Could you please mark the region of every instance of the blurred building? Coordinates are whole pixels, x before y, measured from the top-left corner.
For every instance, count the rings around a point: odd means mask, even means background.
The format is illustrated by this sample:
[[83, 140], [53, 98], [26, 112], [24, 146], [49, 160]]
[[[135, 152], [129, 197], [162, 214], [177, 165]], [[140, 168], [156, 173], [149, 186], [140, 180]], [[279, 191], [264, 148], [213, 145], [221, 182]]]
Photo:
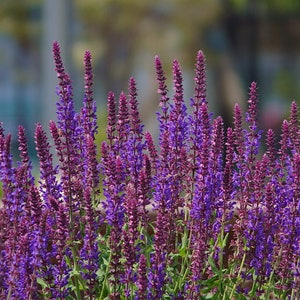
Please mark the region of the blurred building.
[[[116, 94], [125, 89], [129, 76], [136, 75], [139, 92], [140, 108], [148, 113], [142, 113], [147, 128], [153, 129], [158, 100], [156, 93], [156, 82], [153, 61], [154, 55], [159, 54], [163, 61], [168, 78], [170, 94], [172, 93], [172, 79], [171, 66], [173, 58], [178, 58], [182, 65], [187, 103], [193, 94], [193, 69], [197, 50], [203, 49], [207, 57], [208, 74], [208, 99], [211, 109], [224, 117], [227, 125], [231, 122], [231, 111], [235, 102], [246, 104], [249, 83], [253, 80], [257, 81], [262, 102], [261, 123], [262, 127], [279, 126], [282, 118], [286, 116], [290, 102], [300, 98], [300, 5], [296, 1], [204, 0], [178, 1], [166, 0], [162, 1], [114, 0], [109, 1], [51, 0], [28, 0], [22, 1], [13, 0], [0, 3], [0, 118], [7, 132], [11, 132], [16, 136], [18, 123], [24, 125], [28, 131], [28, 135], [32, 137], [35, 123], [40, 122], [47, 126], [49, 119], [55, 119], [55, 104], [57, 97], [55, 93], [56, 81], [51, 50], [52, 42], [56, 39], [61, 45], [63, 59], [73, 81], [76, 106], [79, 107], [82, 99], [83, 81], [83, 57], [85, 49], [90, 49], [93, 56], [93, 65], [95, 72], [95, 96], [99, 106], [104, 106], [107, 92], [112, 89]], [[31, 141], [31, 149], [35, 146]]]

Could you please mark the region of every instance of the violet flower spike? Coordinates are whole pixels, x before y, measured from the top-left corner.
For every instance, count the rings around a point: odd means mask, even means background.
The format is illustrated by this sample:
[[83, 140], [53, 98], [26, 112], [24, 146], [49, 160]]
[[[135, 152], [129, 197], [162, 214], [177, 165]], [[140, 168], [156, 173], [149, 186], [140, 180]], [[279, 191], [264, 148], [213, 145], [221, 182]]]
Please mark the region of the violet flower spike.
[[126, 211], [125, 214], [126, 224], [122, 231], [123, 247], [123, 254], [125, 258], [125, 273], [124, 277], [125, 289], [125, 294], [128, 298], [130, 295], [130, 285], [135, 282], [133, 268], [134, 270], [134, 264], [138, 262], [138, 255], [139, 250], [137, 246], [137, 242], [139, 237], [138, 227], [140, 222], [139, 217], [140, 216], [139, 211], [138, 200], [136, 196], [136, 192], [133, 183], [129, 183], [126, 188], [124, 203]]
[[159, 106], [161, 107], [163, 114], [162, 119], [166, 122], [168, 118], [168, 109], [167, 104], [169, 100], [169, 97], [167, 96], [168, 90], [165, 81], [166, 81], [165, 72], [164, 72], [162, 67], [162, 63], [159, 57], [157, 56], [155, 56], [155, 65], [157, 77], [157, 81], [159, 85], [158, 88], [157, 92], [161, 95], [160, 103]]
[[147, 206], [150, 205], [150, 201], [151, 197], [150, 193], [151, 183], [151, 167], [150, 162], [147, 156], [145, 154], [145, 164], [144, 168], [140, 171], [139, 175], [138, 194], [138, 199], [139, 213], [141, 222], [141, 226], [145, 229], [146, 229], [150, 220], [149, 219], [148, 211]]
[[153, 141], [153, 139], [151, 133], [147, 132], [145, 132], [145, 140], [147, 149], [149, 153], [150, 160], [152, 169], [155, 171], [157, 170], [158, 160], [158, 155], [157, 150]]
[[197, 155], [197, 160], [196, 181], [194, 194], [191, 205], [190, 217], [191, 219], [190, 223], [191, 229], [195, 234], [192, 238], [191, 243], [192, 258], [191, 265], [191, 273], [190, 278], [191, 282], [190, 287], [192, 294], [197, 297], [199, 290], [199, 281], [202, 275], [201, 272], [207, 253], [206, 249], [209, 236], [211, 233], [211, 219], [213, 208], [213, 204], [211, 196], [212, 191], [211, 188], [211, 175], [209, 167], [210, 165], [210, 151], [211, 127], [207, 104], [203, 101], [200, 107], [201, 125], [201, 146]]
[[202, 51], [200, 50], [197, 55], [197, 59], [196, 63], [195, 68], [196, 77], [194, 78], [195, 86], [195, 93], [194, 97], [195, 101], [195, 106], [197, 107], [201, 102], [206, 101], [206, 74], [205, 57]]
[[139, 142], [142, 138], [143, 124], [142, 126], [138, 109], [137, 93], [136, 82], [135, 80], [132, 76], [129, 80], [129, 97], [130, 115], [130, 128], [132, 131], [136, 136]]
[[110, 92], [109, 93], [107, 99], [107, 107], [108, 111], [107, 124], [106, 130], [108, 141], [109, 139], [109, 145], [111, 149], [113, 145], [115, 140], [116, 122], [117, 122], [116, 115], [116, 106], [114, 93]]
[[143, 127], [141, 123], [139, 115], [137, 97], [136, 84], [134, 79], [130, 77], [129, 84], [129, 97], [128, 95], [129, 101], [128, 100], [129, 108], [129, 122], [130, 130], [129, 134], [128, 139], [125, 146], [127, 154], [126, 156], [127, 162], [127, 167], [130, 174], [131, 180], [133, 182], [136, 196], [137, 198], [138, 183], [138, 179], [139, 173], [143, 166], [143, 152], [145, 145], [143, 139], [144, 134], [143, 133]]
[[147, 262], [146, 258], [144, 254], [141, 254], [139, 260], [138, 277], [136, 285], [137, 285], [138, 289], [136, 297], [137, 300], [142, 300], [147, 299], [147, 289], [148, 285], [147, 272]]
[[161, 95], [160, 99], [159, 106], [161, 109], [161, 113], [158, 113], [158, 119], [160, 124], [160, 128], [161, 132], [165, 130], [167, 130], [167, 126], [169, 117], [169, 97], [167, 96], [168, 92], [168, 90], [165, 82], [166, 80], [165, 74], [162, 68], [162, 64], [160, 58], [157, 56], [155, 56], [155, 64], [156, 72], [157, 76], [158, 88], [157, 92]]
[[50, 208], [51, 206], [48, 199], [49, 194], [57, 199], [61, 199], [61, 187], [56, 178], [57, 170], [53, 168], [53, 160], [52, 155], [50, 151], [50, 145], [47, 137], [45, 132], [40, 124], [37, 124], [35, 131], [35, 141], [37, 153], [40, 163], [40, 190], [46, 202], [46, 205]]
[[53, 245], [55, 256], [56, 262], [57, 262], [54, 266], [53, 271], [54, 281], [52, 289], [52, 296], [58, 299], [64, 299], [68, 293], [67, 288], [68, 279], [69, 275], [69, 268], [67, 265], [64, 257], [66, 253], [67, 247], [67, 241], [69, 237], [68, 228], [68, 223], [66, 213], [66, 209], [63, 204], [58, 202], [54, 197], [50, 196], [49, 199], [50, 202], [57, 215], [56, 228], [53, 229], [55, 239], [53, 239], [54, 244]]
[[83, 116], [83, 125], [85, 134], [89, 134], [91, 135], [93, 139], [95, 139], [95, 135], [97, 132], [98, 125], [97, 124], [97, 118], [96, 103], [93, 98], [93, 74], [91, 60], [91, 53], [88, 51], [86, 51], [84, 57], [84, 61], [85, 73], [84, 77], [85, 83], [84, 90], [85, 90], [83, 103], [83, 107], [81, 111], [81, 112]]
[[98, 249], [97, 234], [98, 225], [95, 221], [96, 216], [94, 212], [92, 207], [92, 203], [91, 188], [87, 187], [84, 191], [84, 201], [85, 215], [83, 220], [84, 228], [84, 232], [83, 245], [80, 251], [80, 264], [84, 271], [86, 272], [82, 272], [82, 276], [87, 282], [88, 289], [85, 291], [85, 295], [90, 298], [95, 297], [95, 291], [94, 287], [97, 283], [95, 269], [96, 271], [99, 267], [98, 263], [100, 254]]
[[[258, 130], [258, 123], [257, 125], [258, 117], [257, 115], [258, 111], [258, 99], [257, 86], [255, 82], [252, 82], [250, 88], [248, 104], [248, 109], [246, 113], [246, 121], [249, 125], [249, 130], [246, 134], [246, 153], [245, 151], [248, 166], [249, 170], [254, 164], [256, 155], [258, 154], [259, 145], [259, 141], [261, 136], [261, 131]], [[253, 177], [251, 170], [248, 171], [246, 177], [251, 181]]]
[[28, 171], [28, 175], [30, 179], [31, 183], [33, 183], [33, 178], [31, 174], [31, 170], [32, 168], [28, 152], [27, 140], [26, 138], [25, 131], [24, 127], [20, 126], [18, 128], [18, 140], [19, 146], [18, 148], [20, 152], [20, 156], [21, 160], [24, 165], [27, 165]]
[[80, 251], [81, 260], [80, 263], [82, 267], [87, 272], [83, 272], [83, 276], [87, 281], [88, 289], [86, 292], [90, 298], [95, 296], [93, 287], [96, 283], [96, 275], [94, 271], [98, 268], [99, 254], [97, 239], [97, 231], [100, 224], [99, 220], [96, 220], [96, 215], [94, 210], [95, 204], [95, 197], [98, 193], [99, 175], [98, 164], [96, 154], [96, 146], [92, 136], [86, 134], [85, 141], [86, 150], [85, 148], [84, 179], [84, 184], [85, 188], [83, 194], [83, 206], [85, 214], [81, 221], [84, 225], [84, 234], [83, 245]]
[[266, 138], [266, 142], [267, 148], [266, 155], [268, 156], [270, 164], [271, 170], [274, 170], [276, 162], [276, 156], [275, 139], [275, 132], [271, 129], [270, 128], [267, 132]]
[[182, 147], [185, 147], [185, 144], [187, 136], [187, 130], [186, 111], [187, 109], [184, 103], [183, 94], [183, 82], [182, 75], [179, 63], [175, 60], [173, 63], [174, 91], [174, 98], [173, 96], [174, 103], [174, 107], [172, 104], [168, 124], [169, 128], [171, 137], [170, 138], [171, 146], [174, 153], [174, 159], [178, 159], [180, 157], [179, 153]]
[[211, 178], [211, 198], [216, 200], [212, 202], [212, 208], [216, 213], [213, 226], [213, 230], [214, 238], [217, 239], [217, 236], [220, 230], [221, 226], [220, 220], [222, 219], [222, 193], [223, 171], [223, 161], [222, 157], [223, 153], [224, 137], [224, 128], [223, 119], [219, 116], [213, 121], [212, 128], [211, 148], [210, 161], [211, 161], [210, 165], [211, 173], [212, 173]]
[[[11, 134], [5, 135], [0, 121], [0, 299], [39, 299], [97, 298], [122, 299], [197, 299], [211, 297], [231, 299], [242, 297], [255, 298], [298, 299], [300, 288], [300, 139], [299, 109], [296, 102], [292, 102], [288, 119], [283, 121], [278, 146], [274, 130], [270, 129], [265, 134], [266, 147], [260, 146], [261, 134], [259, 128], [257, 83], [251, 83], [245, 119], [239, 104], [235, 106], [233, 128], [228, 128], [225, 137], [222, 117], [211, 118], [206, 97], [205, 57], [200, 50], [197, 54], [194, 83], [194, 94], [188, 111], [184, 101], [183, 80], [179, 62], [173, 61], [174, 96], [169, 100], [166, 79], [159, 56], [154, 58], [161, 111], [158, 115], [159, 127], [159, 152], [150, 133], [144, 133], [139, 115], [136, 82], [130, 77], [128, 96], [121, 92], [117, 111], [114, 94], [108, 93], [108, 114], [107, 141], [102, 143], [100, 165], [97, 159], [97, 148], [95, 136], [97, 129], [96, 104], [93, 98], [93, 76], [90, 51], [85, 53], [84, 62], [85, 71], [83, 104], [79, 113], [75, 112], [71, 79], [64, 68], [58, 43], [54, 42], [53, 53], [58, 82], [57, 122], [50, 121], [49, 127], [59, 165], [53, 166], [53, 154], [45, 132], [40, 123], [35, 126], [34, 138], [39, 164], [39, 183], [34, 180], [25, 131], [22, 125], [18, 127], [18, 146], [20, 160], [15, 166], [11, 152], [12, 140]], [[104, 199], [98, 199], [101, 166]], [[99, 236], [106, 228], [105, 236]]]
[[[72, 92], [71, 81], [69, 76], [65, 71], [65, 70], [61, 57], [61, 53], [59, 44], [55, 41], [53, 44], [53, 54], [55, 66], [55, 70], [57, 73], [57, 77], [59, 80], [59, 85], [60, 87], [58, 91], [58, 94], [64, 103], [72, 106], [72, 100], [73, 96]], [[66, 104], [65, 109], [69, 109]]]
[[293, 147], [293, 151], [299, 151], [300, 149], [300, 144], [299, 140], [300, 132], [298, 117], [298, 107], [295, 101], [294, 100], [291, 104], [290, 108], [289, 125], [290, 123], [289, 129], [290, 127], [290, 134], [291, 142]]
[[116, 129], [118, 133], [119, 137], [118, 141], [121, 142], [123, 142], [127, 140], [129, 132], [129, 115], [128, 104], [128, 100], [125, 94], [123, 92], [120, 94], [119, 101], [119, 109], [117, 119]]

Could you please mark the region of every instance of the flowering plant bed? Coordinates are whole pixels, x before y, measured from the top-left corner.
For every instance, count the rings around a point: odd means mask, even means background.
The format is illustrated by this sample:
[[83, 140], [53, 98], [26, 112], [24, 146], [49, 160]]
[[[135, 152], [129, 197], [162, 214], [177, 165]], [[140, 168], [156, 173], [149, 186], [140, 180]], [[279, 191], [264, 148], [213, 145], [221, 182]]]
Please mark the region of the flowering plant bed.
[[[279, 145], [276, 144], [274, 131], [270, 128], [265, 134], [266, 150], [260, 149], [262, 134], [257, 125], [258, 96], [256, 82], [251, 84], [245, 120], [239, 104], [234, 107], [233, 127], [225, 128], [221, 117], [214, 118], [209, 112], [206, 99], [205, 60], [203, 53], [199, 50], [196, 61], [194, 94], [188, 109], [184, 100], [181, 69], [177, 60], [173, 62], [174, 95], [169, 99], [160, 57], [155, 57], [155, 63], [160, 100], [158, 148], [149, 132], [145, 132], [139, 116], [136, 84], [134, 78], [130, 78], [128, 95], [121, 93], [117, 103], [112, 91], [108, 96], [108, 109], [107, 138], [100, 148], [96, 143], [97, 125], [96, 107], [92, 91], [93, 77], [90, 52], [85, 53], [85, 90], [82, 109], [75, 113], [70, 78], [64, 69], [58, 43], [53, 44], [55, 67], [59, 81], [57, 109], [57, 122], [50, 121], [49, 128], [53, 145], [51, 145], [43, 127], [37, 123], [34, 136], [40, 171], [38, 182], [33, 176], [24, 128], [19, 125], [18, 134], [20, 160], [15, 167], [11, 154], [11, 135], [0, 131], [0, 176], [3, 194], [0, 215], [0, 299], [300, 299], [300, 132], [297, 103], [292, 102], [289, 119], [283, 121]], [[51, 148], [55, 149], [59, 164], [54, 166]], [[101, 157], [99, 162], [96, 154], [100, 149]]]

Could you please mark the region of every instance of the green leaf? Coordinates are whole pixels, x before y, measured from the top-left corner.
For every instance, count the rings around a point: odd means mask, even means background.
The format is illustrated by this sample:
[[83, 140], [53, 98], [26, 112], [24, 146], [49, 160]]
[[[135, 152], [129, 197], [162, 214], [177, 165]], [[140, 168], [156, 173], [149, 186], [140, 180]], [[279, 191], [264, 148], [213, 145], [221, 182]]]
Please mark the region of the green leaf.
[[219, 285], [219, 280], [218, 276], [214, 276], [206, 280], [203, 280], [201, 283], [202, 287], [203, 285], [202, 292], [205, 294], [209, 293], [210, 291]]
[[220, 248], [224, 249], [226, 246], [229, 234], [228, 232], [223, 239], [221, 239], [221, 235], [218, 236], [218, 244], [217, 244]]
[[185, 258], [186, 256], [187, 251], [186, 248], [182, 248], [178, 251], [180, 252], [178, 253], [180, 257]]
[[211, 267], [213, 272], [219, 276], [222, 276], [222, 272], [219, 270], [215, 264], [214, 260], [212, 256], [209, 256], [208, 259], [209, 264]]
[[73, 271], [70, 271], [69, 275], [70, 273], [70, 277], [79, 277], [80, 275], [79, 271], [74, 268], [74, 269], [71, 270]]
[[106, 267], [107, 266], [109, 265], [109, 262], [106, 258], [102, 257], [103, 263]]
[[100, 269], [99, 268], [96, 272], [97, 277], [100, 279], [103, 279], [101, 278], [105, 277], [106, 272], [104, 270]]
[[46, 282], [41, 278], [37, 278], [37, 283], [44, 289], [48, 287], [48, 283]]

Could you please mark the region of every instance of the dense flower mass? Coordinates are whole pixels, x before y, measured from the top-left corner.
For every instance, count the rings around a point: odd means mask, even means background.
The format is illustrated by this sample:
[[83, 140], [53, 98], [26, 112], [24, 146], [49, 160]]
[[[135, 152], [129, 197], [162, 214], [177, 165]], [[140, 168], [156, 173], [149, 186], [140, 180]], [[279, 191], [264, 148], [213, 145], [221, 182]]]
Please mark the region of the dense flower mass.
[[[134, 77], [129, 80], [128, 96], [124, 91], [117, 98], [111, 91], [108, 95], [108, 110], [107, 137], [101, 146], [97, 143], [97, 117], [96, 104], [93, 98], [93, 74], [90, 51], [84, 54], [84, 96], [81, 111], [75, 112], [71, 81], [63, 66], [58, 43], [53, 44], [54, 61], [58, 79], [57, 122], [49, 121], [51, 142], [41, 124], [36, 125], [34, 138], [39, 165], [39, 175], [35, 178], [28, 152], [25, 129], [20, 126], [18, 130], [20, 161], [15, 163], [11, 154], [11, 135], [0, 126], [0, 175], [2, 195], [0, 213], [0, 299], [255, 299], [300, 299], [300, 129], [296, 101], [291, 104], [290, 117], [283, 121], [278, 145], [273, 129], [260, 132], [258, 118], [258, 90], [256, 82], [251, 83], [247, 110], [244, 115], [239, 104], [234, 107], [232, 127], [225, 128], [222, 118], [213, 116], [209, 111], [206, 96], [205, 56], [200, 50], [196, 58], [194, 95], [190, 100], [189, 108], [184, 98], [182, 70], [178, 61], [173, 62], [174, 95], [169, 95], [161, 60], [156, 55], [155, 64], [160, 102], [158, 115], [159, 131], [157, 143], [141, 122], [138, 109], [138, 94]], [[265, 133], [265, 144], [261, 144]]]

